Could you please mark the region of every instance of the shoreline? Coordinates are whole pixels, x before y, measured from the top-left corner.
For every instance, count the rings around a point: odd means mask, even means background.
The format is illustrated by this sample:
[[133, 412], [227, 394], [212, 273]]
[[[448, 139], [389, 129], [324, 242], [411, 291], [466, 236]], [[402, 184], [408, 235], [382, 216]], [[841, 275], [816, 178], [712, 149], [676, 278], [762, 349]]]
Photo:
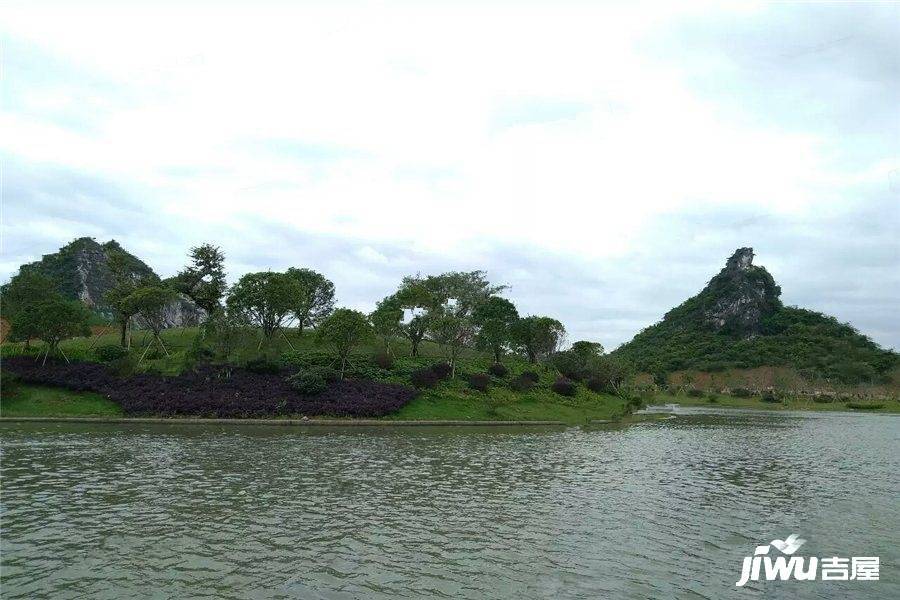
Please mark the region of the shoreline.
[[[224, 424], [233, 425], [294, 426], [354, 426], [358, 427], [387, 426], [407, 427], [412, 426], [538, 426], [572, 426], [573, 424], [560, 421], [537, 420], [495, 421], [473, 420], [390, 420], [368, 419], [237, 419], [211, 418], [175, 417], [40, 417], [19, 416], [5, 417], [0, 416], [0, 423], [33, 422], [60, 423], [127, 424], [176, 424], [199, 425]], [[592, 420], [587, 424], [613, 424], [612, 420]]]

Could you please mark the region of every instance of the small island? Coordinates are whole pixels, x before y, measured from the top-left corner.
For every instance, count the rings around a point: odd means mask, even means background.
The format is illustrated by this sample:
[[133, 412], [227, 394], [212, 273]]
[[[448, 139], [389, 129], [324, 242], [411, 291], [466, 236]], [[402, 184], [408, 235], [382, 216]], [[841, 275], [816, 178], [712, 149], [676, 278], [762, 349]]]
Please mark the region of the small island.
[[780, 289], [765, 268], [754, 266], [752, 248], [739, 248], [706, 288], [610, 354], [599, 343], [583, 339], [566, 345], [564, 323], [553, 316], [523, 315], [481, 271], [408, 276], [369, 313], [335, 306], [335, 287], [324, 275], [307, 268], [249, 273], [227, 286], [224, 254], [211, 243], [191, 249], [187, 266], [174, 277], [162, 278], [114, 241], [103, 244], [84, 237], [37, 262], [25, 266], [3, 289], [4, 313], [0, 405], [1, 418], [39, 418], [44, 417], [258, 419], [310, 422], [340, 418], [385, 422], [591, 423], [627, 420], [648, 404], [673, 404], [792, 410], [848, 410], [899, 413], [897, 353], [882, 349], [852, 328], [830, 317], [779, 303]]

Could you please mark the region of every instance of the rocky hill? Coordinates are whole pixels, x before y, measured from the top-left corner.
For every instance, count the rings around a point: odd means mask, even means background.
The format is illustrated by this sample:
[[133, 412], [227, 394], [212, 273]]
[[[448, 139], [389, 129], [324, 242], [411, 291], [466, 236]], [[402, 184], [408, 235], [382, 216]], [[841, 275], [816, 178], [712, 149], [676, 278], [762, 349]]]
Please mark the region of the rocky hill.
[[640, 332], [633, 340], [617, 349], [614, 354], [633, 363], [638, 370], [653, 373], [664, 373], [687, 369], [714, 371], [730, 368], [751, 368], [763, 366], [785, 366], [795, 368], [807, 377], [850, 383], [868, 382], [883, 379], [898, 362], [898, 354], [882, 348], [847, 324], [840, 323], [832, 317], [800, 308], [783, 306], [780, 300], [781, 289], [764, 267], [753, 265], [753, 248], [739, 248], [727, 261], [725, 266], [700, 293], [668, 312], [660, 322]]
[[[83, 237], [73, 241], [54, 253], [45, 255], [38, 261], [20, 266], [20, 272], [34, 271], [45, 275], [55, 282], [61, 294], [68, 298], [80, 300], [99, 314], [110, 316], [110, 312], [104, 301], [104, 295], [113, 285], [113, 277], [108, 265], [111, 253], [120, 252], [126, 257], [130, 270], [135, 278], [143, 277], [154, 274], [153, 270], [143, 261], [126, 251], [114, 239], [102, 244], [89, 237]], [[167, 308], [169, 326], [186, 326], [196, 324], [203, 313], [189, 298], [181, 297]]]

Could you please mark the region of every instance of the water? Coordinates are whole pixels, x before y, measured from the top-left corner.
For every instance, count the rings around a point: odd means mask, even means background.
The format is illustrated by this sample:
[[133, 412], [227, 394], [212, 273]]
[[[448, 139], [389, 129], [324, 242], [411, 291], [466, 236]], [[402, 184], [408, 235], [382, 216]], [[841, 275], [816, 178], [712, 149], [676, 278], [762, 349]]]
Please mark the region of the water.
[[[900, 457], [900, 418], [874, 415], [782, 414], [728, 412], [705, 415], [684, 411], [677, 419], [620, 429], [388, 428], [313, 428], [165, 425], [2, 424], [2, 594], [4, 598], [80, 597], [101, 598], [439, 598], [899, 598]], [[881, 556], [880, 582], [768, 582], [735, 589], [742, 558], [759, 545], [795, 532], [808, 540], [799, 556]]]

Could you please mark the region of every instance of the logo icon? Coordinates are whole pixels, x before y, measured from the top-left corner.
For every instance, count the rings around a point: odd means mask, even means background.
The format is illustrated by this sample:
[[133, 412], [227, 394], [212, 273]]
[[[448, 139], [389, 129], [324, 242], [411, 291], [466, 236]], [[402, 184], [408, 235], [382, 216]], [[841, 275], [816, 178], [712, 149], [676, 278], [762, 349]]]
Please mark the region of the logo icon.
[[[844, 580], [871, 581], [879, 579], [879, 557], [825, 558], [792, 556], [807, 541], [793, 533], [783, 540], [776, 539], [765, 545], [757, 546], [753, 556], [746, 556], [743, 560], [740, 579], [736, 583], [736, 587], [743, 587], [748, 581], [761, 581], [761, 573], [765, 581], [785, 580], [811, 581], [816, 579], [819, 574], [822, 581], [833, 580]], [[768, 554], [773, 546], [781, 555], [774, 558]]]

